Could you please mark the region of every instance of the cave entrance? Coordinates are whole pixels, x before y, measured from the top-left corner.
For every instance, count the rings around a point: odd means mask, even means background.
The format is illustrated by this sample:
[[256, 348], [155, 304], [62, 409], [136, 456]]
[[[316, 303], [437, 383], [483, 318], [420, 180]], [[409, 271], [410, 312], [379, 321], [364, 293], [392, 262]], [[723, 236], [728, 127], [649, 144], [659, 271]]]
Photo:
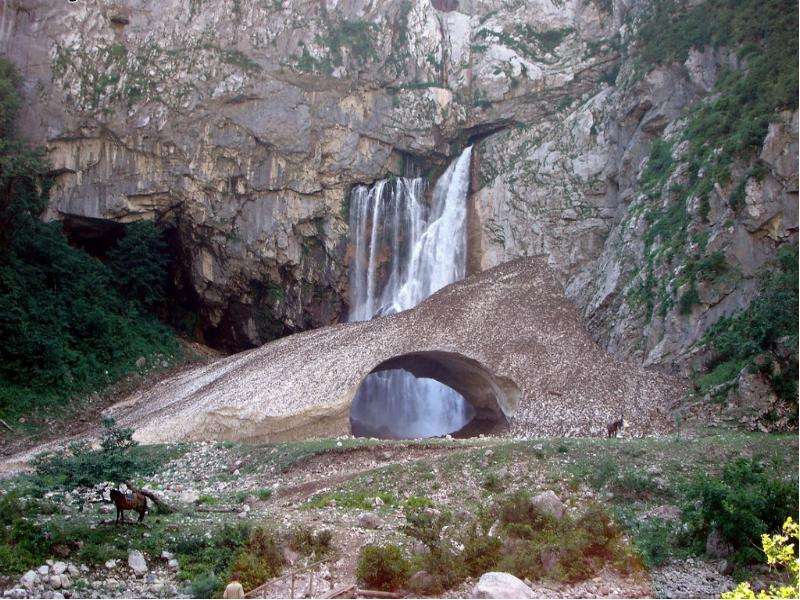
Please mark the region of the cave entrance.
[[428, 351], [403, 354], [381, 362], [363, 379], [353, 399], [350, 414], [351, 431], [356, 436], [395, 439], [435, 437], [450, 434], [461, 438], [497, 431], [506, 427], [517, 406], [520, 391], [511, 380], [495, 375], [477, 361], [453, 352]]

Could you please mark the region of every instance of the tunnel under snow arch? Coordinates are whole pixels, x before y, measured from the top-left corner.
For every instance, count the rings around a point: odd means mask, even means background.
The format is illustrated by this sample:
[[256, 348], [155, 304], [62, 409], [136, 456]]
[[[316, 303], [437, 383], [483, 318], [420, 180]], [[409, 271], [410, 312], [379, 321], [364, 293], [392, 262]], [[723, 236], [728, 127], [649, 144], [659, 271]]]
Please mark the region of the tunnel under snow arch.
[[[479, 362], [457, 353], [440, 351], [422, 351], [399, 355], [379, 363], [362, 381], [351, 403], [350, 420], [352, 433], [357, 436], [401, 439], [447, 435], [466, 436], [495, 432], [504, 429], [513, 415], [519, 402], [520, 390], [514, 382], [507, 378], [495, 375]], [[420, 395], [410, 402], [407, 395], [395, 393], [399, 378], [408, 380], [410, 389]]]

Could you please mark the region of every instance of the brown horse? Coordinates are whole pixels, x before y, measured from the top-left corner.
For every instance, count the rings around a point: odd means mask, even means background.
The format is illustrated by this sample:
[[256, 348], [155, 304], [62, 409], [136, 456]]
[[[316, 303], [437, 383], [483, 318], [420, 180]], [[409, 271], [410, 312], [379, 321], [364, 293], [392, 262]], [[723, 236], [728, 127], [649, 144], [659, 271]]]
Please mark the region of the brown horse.
[[140, 493], [136, 492], [129, 494], [124, 494], [116, 489], [110, 490], [110, 497], [116, 508], [117, 514], [115, 523], [125, 522], [124, 510], [132, 510], [139, 513], [138, 522], [142, 522], [148, 509], [147, 500], [146, 496]]

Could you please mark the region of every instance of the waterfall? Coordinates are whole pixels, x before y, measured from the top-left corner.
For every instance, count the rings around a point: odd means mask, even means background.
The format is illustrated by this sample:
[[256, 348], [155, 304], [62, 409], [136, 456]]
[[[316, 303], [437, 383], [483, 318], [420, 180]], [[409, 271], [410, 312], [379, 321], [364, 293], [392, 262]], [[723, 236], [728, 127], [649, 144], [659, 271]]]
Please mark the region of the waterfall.
[[[351, 191], [350, 222], [353, 248], [350, 270], [350, 321], [361, 321], [410, 309], [441, 288], [464, 277], [466, 268], [466, 198], [468, 190], [471, 147], [467, 147], [447, 169], [434, 186], [430, 207], [425, 202], [426, 182], [422, 177], [382, 180], [369, 187], [360, 185]], [[428, 437], [456, 431], [470, 421], [474, 414], [472, 407], [454, 390], [431, 379], [418, 379], [404, 371], [396, 370], [371, 374], [364, 380], [353, 402], [351, 418], [354, 434], [386, 437]]]

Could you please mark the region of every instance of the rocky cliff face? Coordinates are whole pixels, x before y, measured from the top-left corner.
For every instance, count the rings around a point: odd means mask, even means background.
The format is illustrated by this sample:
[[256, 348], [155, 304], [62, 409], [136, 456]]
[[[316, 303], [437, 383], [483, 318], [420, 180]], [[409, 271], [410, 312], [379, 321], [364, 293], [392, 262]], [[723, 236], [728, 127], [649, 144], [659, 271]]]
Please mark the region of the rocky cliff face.
[[[338, 321], [346, 308], [348, 195], [353, 185], [400, 173], [413, 161], [434, 173], [468, 141], [476, 142], [470, 236], [472, 269], [487, 268], [516, 257], [545, 253], [598, 340], [618, 356], [687, 373], [693, 345], [714, 320], [747, 304], [760, 265], [797, 232], [797, 115], [788, 113], [771, 126], [760, 155], [767, 171], [744, 181], [743, 209], [732, 210], [726, 200], [751, 163], [736, 163], [732, 183], [714, 187], [707, 202], [689, 209], [705, 216], [681, 245], [686, 256], [719, 252], [733, 268], [713, 283], [692, 277], [690, 287], [697, 297], [688, 310], [677, 301], [686, 291], [679, 271], [654, 259], [653, 250], [665, 242], [647, 237], [658, 207], [669, 204], [669, 185], [659, 195], [642, 192], [654, 140], [671, 139], [670, 160], [680, 164], [686, 112], [710, 94], [722, 70], [738, 60], [726, 48], [693, 50], [685, 61], [643, 67], [636, 57], [636, 23], [649, 3], [636, 0], [419, 0], [282, 1], [278, 0], [86, 0], [58, 3], [41, 0], [3, 0], [0, 21], [3, 47], [24, 73], [30, 102], [24, 125], [29, 137], [46, 145], [56, 177], [49, 217], [86, 222], [156, 219], [176, 230], [190, 288], [197, 297], [206, 334], [220, 345], [242, 348], [288, 333]], [[655, 299], [637, 292], [651, 279], [665, 282]]]

